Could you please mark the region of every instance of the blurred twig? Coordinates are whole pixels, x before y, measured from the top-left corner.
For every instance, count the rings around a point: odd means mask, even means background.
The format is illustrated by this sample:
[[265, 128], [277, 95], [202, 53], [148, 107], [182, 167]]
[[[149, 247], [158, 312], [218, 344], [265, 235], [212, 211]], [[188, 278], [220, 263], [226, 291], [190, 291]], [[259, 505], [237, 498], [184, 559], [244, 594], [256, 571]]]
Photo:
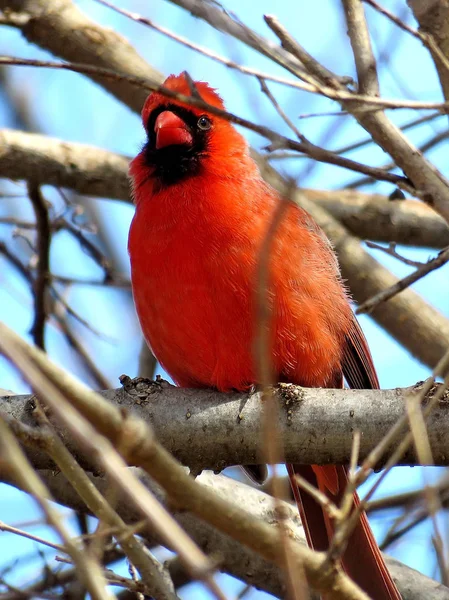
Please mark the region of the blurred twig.
[[9, 470], [14, 478], [33, 496], [46, 516], [47, 520], [63, 540], [66, 551], [71, 557], [78, 569], [78, 574], [94, 600], [107, 600], [112, 597], [107, 591], [100, 566], [92, 558], [85, 555], [77, 544], [73, 542], [65, 526], [60, 519], [57, 510], [48, 502], [51, 498], [49, 492], [30, 465], [4, 420], [0, 418], [0, 447], [2, 458], [2, 467]]
[[400, 280], [394, 285], [384, 290], [375, 296], [366, 301], [359, 306], [356, 311], [357, 314], [370, 313], [379, 303], [387, 301], [394, 296], [431, 272], [446, 264], [449, 260], [449, 247], [439, 253], [436, 257], [428, 261], [427, 263], [420, 266], [414, 272]]
[[46, 202], [38, 186], [33, 185], [30, 181], [28, 185], [28, 194], [34, 210], [36, 218], [36, 232], [37, 237], [36, 244], [37, 251], [36, 274], [33, 286], [34, 290], [34, 321], [31, 330], [36, 346], [45, 350], [45, 324], [47, 316], [47, 300], [46, 295], [50, 277], [50, 259], [51, 229]]

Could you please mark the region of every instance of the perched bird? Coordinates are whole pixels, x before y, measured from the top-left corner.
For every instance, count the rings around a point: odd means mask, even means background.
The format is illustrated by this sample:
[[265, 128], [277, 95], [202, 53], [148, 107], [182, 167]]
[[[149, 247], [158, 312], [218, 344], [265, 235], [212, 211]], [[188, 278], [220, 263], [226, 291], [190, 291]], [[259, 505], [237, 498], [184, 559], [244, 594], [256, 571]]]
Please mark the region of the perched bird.
[[[280, 199], [278, 193], [264, 182], [243, 138], [229, 122], [208, 112], [153, 92], [145, 103], [142, 114], [147, 140], [142, 150], [131, 163], [130, 172], [136, 209], [129, 233], [129, 248], [133, 294], [137, 312], [145, 338], [160, 363], [179, 386], [246, 391], [258, 383], [254, 357], [256, 271], [260, 250]], [[378, 380], [365, 338], [352, 312], [331, 245], [311, 216], [296, 205], [290, 203], [272, 241], [269, 269], [272, 330], [270, 340], [271, 362], [277, 380], [307, 387], [342, 387], [344, 378], [352, 388], [379, 388]], [[299, 489], [294, 480], [294, 472], [299, 473], [323, 491], [336, 503], [340, 502], [347, 480], [347, 469], [342, 466], [311, 466], [289, 465], [288, 470], [309, 543], [314, 549], [327, 550], [332, 532], [332, 522], [313, 498]], [[399, 600], [400, 596], [389, 574], [364, 512], [342, 557], [342, 565], [349, 575], [375, 600]], [[185, 73], [168, 77], [163, 86], [186, 96], [198, 95], [209, 104], [222, 109], [224, 104], [217, 92], [204, 82], [193, 83]]]

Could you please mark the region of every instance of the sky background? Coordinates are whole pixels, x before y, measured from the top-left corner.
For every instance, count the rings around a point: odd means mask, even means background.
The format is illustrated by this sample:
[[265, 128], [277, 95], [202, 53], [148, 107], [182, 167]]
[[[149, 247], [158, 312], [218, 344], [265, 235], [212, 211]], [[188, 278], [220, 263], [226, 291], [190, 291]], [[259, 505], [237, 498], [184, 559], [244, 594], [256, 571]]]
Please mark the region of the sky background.
[[[133, 157], [145, 139], [139, 117], [85, 77], [69, 72], [19, 67], [7, 70], [6, 79], [27, 107], [27, 127], [67, 141], [88, 143]], [[131, 40], [142, 56], [165, 75], [187, 69], [194, 79], [204, 80], [218, 88], [230, 111], [290, 135], [261, 91], [258, 82], [214, 62], [91, 0], [84, 0], [77, 3], [94, 21], [116, 30]], [[78, 285], [64, 290], [66, 301], [98, 331], [98, 335], [74, 320], [71, 326], [114, 387], [120, 374], [136, 375], [140, 336], [129, 292], [125, 290]], [[244, 23], [270, 39], [276, 40], [261, 15], [274, 13], [309, 52], [341, 75], [354, 75], [352, 56], [340, 5], [335, 1], [300, 2], [260, 0], [256, 2], [226, 1], [226, 9], [237, 14]], [[381, 91], [387, 97], [440, 101], [442, 96], [433, 63], [419, 41], [401, 32], [384, 18], [367, 8], [381, 75]], [[282, 69], [240, 43], [226, 37], [170, 3], [161, 0], [143, 1], [122, 0], [119, 5], [147, 16], [167, 28], [240, 63], [275, 74], [285, 75]], [[309, 139], [332, 150], [367, 137], [350, 116], [299, 118], [306, 114], [339, 110], [335, 103], [275, 84], [269, 85], [279, 102]], [[368, 317], [361, 317], [383, 388], [407, 386], [429, 375], [429, 370], [414, 359]], [[28, 285], [0, 255], [0, 318], [28, 340], [32, 321], [32, 298]], [[105, 234], [102, 240], [91, 234], [91, 240], [110, 252], [120, 272], [128, 276], [127, 233], [134, 209], [129, 205], [104, 199], [93, 203]], [[318, 189], [338, 189], [360, 178], [356, 173], [302, 158], [275, 163], [281, 171], [296, 178], [300, 186]], [[60, 275], [101, 279], [102, 271], [66, 232], [55, 234], [51, 251], [51, 271]], [[436, 568], [428, 523], [422, 524], [389, 552], [432, 577]], [[38, 518], [39, 512], [24, 494], [0, 484], [0, 521], [13, 524]], [[440, 477], [441, 469], [396, 468], [379, 491], [380, 495], [413, 489]], [[47, 349], [52, 358], [92, 386], [96, 386], [53, 323], [47, 329]], [[449, 265], [415, 284], [414, 289], [449, 317]], [[0, 182], [0, 215], [32, 220], [33, 216], [27, 197], [1, 197], [2, 192], [24, 194], [23, 185]], [[48, 54], [23, 40], [19, 32], [0, 27], [0, 53], [29, 58], [51, 58]], [[0, 572], [15, 559], [34, 552], [37, 544], [0, 532]], [[18, 373], [0, 356], [0, 387], [24, 394], [29, 389]], [[12, 227], [0, 224], [0, 241], [4, 241], [26, 262], [30, 258], [30, 248], [23, 236], [14, 238]], [[441, 117], [408, 133], [411, 140], [419, 145], [447, 127], [447, 119]], [[0, 87], [0, 127], [24, 128], [11, 107], [10, 98]], [[389, 157], [371, 145], [347, 156], [370, 165], [383, 165]], [[28, 561], [8, 581], [16, 583], [33, 580], [42, 564], [40, 560]], [[409, 267], [375, 250], [373, 255], [400, 277], [411, 271]], [[427, 154], [444, 173], [447, 161], [444, 144]], [[396, 514], [391, 511], [371, 522], [379, 538]], [[410, 258], [424, 261], [435, 254], [431, 249], [399, 249]], [[65, 209], [59, 192], [44, 187], [45, 196], [54, 204], [54, 215]], [[405, 109], [390, 115], [397, 123], [403, 124], [420, 115]], [[389, 194], [394, 190], [390, 184], [377, 183], [361, 189]], [[225, 591], [234, 595], [243, 585], [223, 576]], [[243, 131], [252, 145], [262, 149], [267, 143], [261, 136]], [[183, 598], [199, 598], [198, 586], [188, 586], [179, 594]], [[398, 15], [406, 16], [405, 2], [389, 2], [388, 7]], [[49, 539], [56, 539], [47, 527], [33, 527], [33, 532]], [[252, 592], [248, 597], [263, 598], [262, 592]], [[49, 566], [55, 564], [49, 552]], [[408, 23], [415, 25], [409, 14]], [[442, 519], [445, 534], [447, 524]]]

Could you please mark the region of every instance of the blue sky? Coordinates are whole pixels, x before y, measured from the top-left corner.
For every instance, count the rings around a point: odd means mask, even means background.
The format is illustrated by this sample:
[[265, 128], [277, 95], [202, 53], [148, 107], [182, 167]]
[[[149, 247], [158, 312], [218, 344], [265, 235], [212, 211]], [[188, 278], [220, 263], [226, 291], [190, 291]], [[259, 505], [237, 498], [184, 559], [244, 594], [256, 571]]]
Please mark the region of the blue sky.
[[[16, 68], [9, 71], [8, 76], [25, 99], [35, 128], [58, 138], [95, 145], [131, 156], [137, 153], [144, 139], [139, 117], [88, 80], [69, 72]], [[259, 93], [259, 84], [163, 37], [158, 33], [125, 18], [91, 0], [84, 0], [77, 3], [92, 19], [125, 35], [152, 65], [167, 75], [187, 69], [194, 78], [208, 81], [220, 90], [229, 110], [250, 119], [268, 124], [282, 133], [289, 133], [266, 98]], [[122, 372], [135, 375], [140, 337], [131, 301], [127, 291], [75, 286], [67, 290], [67, 301], [104, 335], [100, 338], [74, 322], [73, 327], [114, 386]], [[226, 1], [226, 8], [237, 13], [243, 22], [270, 39], [276, 39], [261, 18], [264, 13], [274, 13], [311, 53], [340, 74], [354, 74], [350, 49], [339, 4], [331, 0], [297, 3], [290, 0], [280, 3], [264, 0], [255, 3]], [[380, 66], [382, 93], [388, 97], [406, 97], [423, 100], [441, 100], [441, 93], [433, 64], [418, 41], [401, 33], [389, 22], [367, 9], [377, 51], [389, 59], [388, 66]], [[266, 59], [234, 40], [230, 40], [168, 2], [155, 0], [151, 3], [123, 0], [121, 6], [147, 15], [155, 21], [192, 40], [244, 64], [276, 74], [285, 73]], [[271, 89], [303, 133], [316, 143], [323, 142], [330, 126], [339, 125], [327, 146], [333, 149], [364, 138], [366, 134], [348, 116], [298, 119], [300, 114], [339, 110], [333, 102], [273, 84]], [[383, 387], [406, 386], [426, 377], [430, 371], [414, 359], [369, 318], [362, 316], [361, 321], [368, 338]], [[29, 340], [32, 300], [27, 285], [0, 256], [0, 318]], [[299, 185], [319, 189], [337, 189], [358, 178], [357, 174], [304, 158], [282, 163], [283, 171], [297, 177]], [[130, 272], [126, 248], [127, 233], [133, 210], [131, 206], [107, 200], [97, 201], [98, 210], [122, 273]], [[55, 235], [50, 262], [54, 272], [70, 276], [101, 277], [101, 271], [66, 233]], [[433, 576], [435, 567], [427, 522], [390, 551], [412, 566]], [[449, 269], [447, 265], [415, 285], [414, 289], [449, 317]], [[31, 501], [11, 488], [0, 486], [0, 519], [10, 524], [38, 515]], [[54, 326], [49, 326], [47, 336], [48, 350], [52, 358], [92, 385], [92, 381]], [[0, 53], [32, 58], [47, 58], [46, 53], [24, 41], [17, 31], [1, 28]], [[381, 490], [382, 494], [422, 486], [422, 469], [400, 468], [391, 473]], [[0, 566], [33, 549], [35, 545], [8, 534], [0, 534]], [[27, 198], [0, 198], [0, 216], [12, 215], [31, 220], [32, 215]], [[4, 359], [0, 357], [0, 387], [24, 393], [28, 386]], [[409, 138], [418, 145], [448, 126], [444, 117], [412, 131]], [[349, 157], [378, 166], [389, 160], [385, 154], [371, 145]], [[0, 225], [0, 237], [26, 260], [28, 249], [23, 239], [12, 239], [12, 227]], [[5, 98], [0, 92], [0, 127], [17, 127]], [[400, 277], [411, 269], [378, 252], [374, 256]], [[403, 249], [409, 257], [424, 261], [434, 253], [430, 249]], [[428, 155], [443, 171], [446, 163], [446, 153], [439, 147]], [[410, 111], [397, 111], [390, 116], [399, 124], [418, 116]], [[61, 198], [55, 190], [46, 187], [45, 193], [59, 211], [63, 205]], [[374, 521], [375, 531], [380, 535], [392, 518], [390, 513]], [[369, 186], [366, 190], [389, 194], [393, 191], [390, 185], [382, 183]], [[263, 147], [267, 142], [257, 135], [245, 132], [252, 145]], [[23, 192], [23, 188], [13, 183], [1, 188], [10, 192]], [[35, 567], [26, 566], [21, 573], [27, 579], [32, 579]], [[404, 3], [391, 2], [388, 7], [400, 14]], [[438, 477], [439, 469], [425, 469], [431, 481]], [[181, 597], [194, 598], [198, 591], [187, 588]], [[235, 593], [236, 585], [227, 579], [226, 585]], [[50, 536], [49, 528], [40, 528], [41, 535]]]

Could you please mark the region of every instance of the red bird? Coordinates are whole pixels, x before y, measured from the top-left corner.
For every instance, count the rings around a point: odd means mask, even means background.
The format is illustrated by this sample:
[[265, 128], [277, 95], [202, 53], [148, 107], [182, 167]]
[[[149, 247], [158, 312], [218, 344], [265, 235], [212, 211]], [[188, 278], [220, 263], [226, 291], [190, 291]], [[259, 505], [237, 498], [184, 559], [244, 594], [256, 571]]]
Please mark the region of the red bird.
[[[247, 390], [258, 381], [252, 347], [256, 326], [255, 307], [256, 271], [260, 249], [280, 200], [278, 193], [264, 182], [243, 138], [230, 123], [209, 113], [153, 92], [144, 105], [142, 116], [148, 139], [142, 150], [131, 163], [130, 172], [136, 208], [129, 235], [132, 285], [136, 309], [145, 338], [160, 363], [179, 386], [197, 388], [211, 387], [221, 391]], [[352, 388], [378, 388], [379, 384], [367, 343], [351, 309], [335, 256], [325, 235], [305, 211], [291, 203], [277, 231], [270, 255], [270, 291], [272, 306], [271, 360], [277, 380], [309, 387], [342, 387], [344, 377]], [[309, 543], [314, 549], [327, 550], [333, 525], [313, 498], [298, 488], [293, 478], [295, 471], [323, 490], [336, 503], [340, 502], [347, 480], [347, 469], [342, 466], [325, 467], [289, 465], [288, 470]], [[375, 600], [400, 600], [400, 596], [389, 574], [364, 513], [342, 558], [343, 568]], [[217, 92], [204, 82], [192, 83], [185, 74], [170, 77], [163, 83], [166, 88], [185, 95], [199, 94], [205, 102], [223, 110], [223, 103]]]

